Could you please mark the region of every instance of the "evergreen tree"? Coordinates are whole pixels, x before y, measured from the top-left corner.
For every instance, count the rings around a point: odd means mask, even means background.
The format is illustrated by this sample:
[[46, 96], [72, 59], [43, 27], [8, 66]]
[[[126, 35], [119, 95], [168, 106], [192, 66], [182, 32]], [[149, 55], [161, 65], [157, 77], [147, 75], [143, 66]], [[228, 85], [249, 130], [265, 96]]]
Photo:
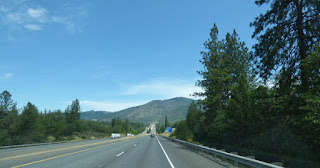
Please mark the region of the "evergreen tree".
[[165, 127], [169, 127], [170, 126], [168, 120], [167, 116], [165, 116]]
[[45, 142], [43, 141], [45, 141], [44, 129], [40, 122], [39, 117], [39, 113], [37, 107], [29, 102], [28, 102], [26, 106], [25, 105], [21, 115], [20, 131], [22, 144], [23, 143]]
[[0, 145], [9, 145], [13, 143], [14, 143], [18, 127], [17, 124], [18, 120], [18, 111], [16, 107], [16, 103], [14, 103], [11, 97], [13, 96], [6, 90], [0, 94]]
[[[215, 23], [210, 33], [210, 39], [204, 43], [205, 49], [208, 51], [202, 51], [202, 60], [199, 61], [204, 65], [204, 69], [198, 72], [204, 79], [197, 82], [197, 85], [203, 88], [204, 92], [195, 93], [196, 96], [204, 97], [205, 98], [198, 103], [202, 104], [205, 111], [205, 132], [206, 130], [208, 140], [217, 140], [220, 138], [225, 136], [228, 129], [229, 128], [236, 123], [243, 123], [242, 119], [246, 119], [248, 108], [246, 101], [248, 100], [248, 91], [250, 88], [250, 83], [251, 77], [250, 72], [251, 68], [248, 50], [245, 46], [245, 42], [241, 42], [235, 30], [232, 34], [227, 33], [225, 40], [218, 41], [218, 29]], [[243, 130], [246, 128], [237, 126], [237, 128]]]
[[319, 20], [320, 8], [320, 4], [319, 0], [256, 0], [256, 4], [260, 6], [271, 1], [271, 9], [257, 17], [254, 22], [249, 25], [255, 27], [255, 30], [252, 37], [255, 37], [259, 42], [254, 46], [255, 52], [255, 56], [260, 63], [258, 63], [258, 67], [263, 78], [266, 79], [275, 72], [278, 72], [278, 68], [281, 68], [281, 78], [283, 78], [283, 85], [291, 85], [297, 83], [297, 80], [301, 81], [301, 84], [304, 91], [309, 87], [307, 74], [308, 72], [302, 63], [314, 50], [315, 45], [319, 44], [320, 38], [320, 24]]
[[66, 114], [66, 119], [68, 123], [68, 134], [72, 134], [75, 131], [80, 131], [80, 126], [79, 122], [80, 118], [80, 104], [77, 98], [76, 100], [72, 102], [71, 106], [68, 106], [65, 112]]
[[129, 119], [126, 118], [125, 121], [125, 132], [127, 135], [129, 128]]
[[188, 110], [186, 117], [186, 123], [189, 129], [192, 131], [193, 135], [193, 139], [198, 141], [202, 139], [203, 137], [203, 132], [204, 124], [203, 126], [204, 117], [203, 113], [199, 107], [198, 107], [196, 103], [192, 102], [189, 107]]
[[292, 124], [297, 132], [297, 134], [301, 136], [304, 142], [309, 145], [314, 152], [311, 156], [315, 158], [315, 160], [320, 158], [320, 142], [316, 140], [320, 139], [320, 81], [320, 46], [317, 46], [315, 51], [302, 63], [306, 68], [307, 74], [308, 76], [309, 90], [301, 96], [306, 103], [300, 107], [301, 113], [297, 113], [294, 117], [293, 115]]
[[186, 123], [186, 120], [181, 120], [183, 121], [180, 121], [174, 124], [177, 126], [175, 127], [176, 129], [174, 133], [176, 137], [176, 138], [184, 140], [186, 140], [190, 138], [191, 138], [192, 134], [191, 130], [188, 127]]
[[67, 127], [67, 123], [65, 115], [59, 110], [53, 112], [48, 114], [51, 121], [52, 119], [53, 123], [53, 131], [52, 135], [57, 139], [60, 139], [60, 137], [69, 135], [68, 134]]
[[111, 124], [112, 128], [115, 127], [116, 123], [116, 119], [114, 118], [112, 118]]
[[9, 111], [13, 109], [14, 106], [15, 108], [15, 103], [13, 101], [11, 97], [13, 96], [6, 90], [4, 91], [0, 94], [0, 119], [7, 117], [9, 115]]

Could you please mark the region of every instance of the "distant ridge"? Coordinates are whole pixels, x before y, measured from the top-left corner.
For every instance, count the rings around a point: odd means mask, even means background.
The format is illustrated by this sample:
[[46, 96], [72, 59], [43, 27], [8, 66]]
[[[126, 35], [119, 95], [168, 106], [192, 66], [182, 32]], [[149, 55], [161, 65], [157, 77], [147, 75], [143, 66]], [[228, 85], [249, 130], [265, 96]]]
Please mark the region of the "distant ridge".
[[172, 124], [177, 121], [184, 120], [186, 116], [188, 108], [192, 101], [197, 101], [192, 99], [181, 97], [171, 98], [173, 99], [161, 100], [154, 100], [147, 103], [143, 105], [132, 107], [117, 112], [95, 111], [89, 111], [81, 113], [80, 118], [86, 120], [109, 121], [114, 117], [119, 117], [123, 119], [128, 118], [132, 122], [138, 122], [148, 124], [152, 122], [164, 123], [165, 116], [167, 116], [170, 124]]

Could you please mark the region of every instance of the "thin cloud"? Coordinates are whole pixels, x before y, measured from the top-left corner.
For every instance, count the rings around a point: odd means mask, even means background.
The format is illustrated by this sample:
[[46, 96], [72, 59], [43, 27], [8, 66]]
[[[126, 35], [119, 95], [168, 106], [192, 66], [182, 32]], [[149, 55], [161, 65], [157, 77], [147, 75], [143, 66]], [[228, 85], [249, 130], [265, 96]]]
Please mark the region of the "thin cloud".
[[203, 90], [199, 87], [195, 86], [195, 81], [189, 81], [177, 79], [153, 79], [143, 83], [130, 86], [124, 91], [121, 93], [124, 95], [141, 95], [139, 96], [146, 95], [156, 96], [158, 97], [163, 98], [184, 97], [193, 98], [195, 97], [191, 96], [194, 92], [199, 92]]
[[0, 79], [8, 79], [13, 77], [15, 75], [11, 73], [6, 73], [2, 75], [0, 75]]
[[44, 8], [35, 9], [29, 8], [27, 11], [28, 15], [36, 21], [39, 22], [43, 23], [47, 21], [46, 20], [47, 10]]
[[88, 13], [87, 8], [88, 4], [80, 4], [68, 2], [67, 4], [62, 4], [56, 8], [52, 9], [40, 5], [36, 5], [28, 1], [21, 0], [17, 1], [13, 0], [0, 0], [0, 25], [12, 30], [22, 30], [24, 29], [36, 31], [42, 30], [49, 27], [53, 24], [57, 24], [64, 25], [67, 31], [73, 33], [82, 31], [81, 27], [83, 20], [87, 17]]
[[83, 100], [85, 101], [80, 101], [80, 106], [81, 104], [82, 111], [87, 111], [92, 110], [99, 111], [97, 110], [113, 112], [118, 111], [135, 106], [141, 105], [146, 103], [149, 101], [142, 101], [124, 102], [119, 102], [101, 101], [97, 101]]
[[53, 16], [51, 20], [53, 21], [51, 22], [59, 23], [65, 25], [68, 31], [73, 32], [74, 32], [75, 27], [73, 22], [68, 19], [67, 17]]
[[42, 27], [40, 25], [34, 24], [29, 24], [24, 27], [26, 28], [33, 31], [37, 31], [42, 30]]
[[23, 15], [20, 13], [8, 13], [6, 16], [7, 21], [12, 23], [21, 24], [25, 22], [23, 18]]
[[8, 10], [9, 9], [3, 6], [0, 6], [0, 11], [3, 12], [7, 12]]

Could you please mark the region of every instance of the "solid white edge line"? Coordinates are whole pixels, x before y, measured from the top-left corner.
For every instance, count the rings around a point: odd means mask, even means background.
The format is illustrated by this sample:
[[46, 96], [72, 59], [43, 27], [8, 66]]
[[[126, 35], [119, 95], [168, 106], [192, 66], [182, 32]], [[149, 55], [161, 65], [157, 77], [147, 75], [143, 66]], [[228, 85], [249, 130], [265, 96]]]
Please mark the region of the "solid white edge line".
[[122, 152], [117, 155], [117, 157], [123, 154], [124, 152], [125, 151]]
[[171, 168], [175, 168], [171, 161], [166, 153], [159, 140], [156, 135], [156, 138], [158, 142], [166, 157], [168, 161], [171, 166]]

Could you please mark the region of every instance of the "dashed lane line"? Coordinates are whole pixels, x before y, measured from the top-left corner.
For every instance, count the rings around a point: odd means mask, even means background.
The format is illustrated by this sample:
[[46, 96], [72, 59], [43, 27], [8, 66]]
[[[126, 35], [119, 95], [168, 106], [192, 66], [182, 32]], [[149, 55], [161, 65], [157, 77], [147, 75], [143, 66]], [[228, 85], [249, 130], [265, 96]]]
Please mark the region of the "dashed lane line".
[[116, 156], [118, 157], [124, 153], [124, 151], [120, 153]]

